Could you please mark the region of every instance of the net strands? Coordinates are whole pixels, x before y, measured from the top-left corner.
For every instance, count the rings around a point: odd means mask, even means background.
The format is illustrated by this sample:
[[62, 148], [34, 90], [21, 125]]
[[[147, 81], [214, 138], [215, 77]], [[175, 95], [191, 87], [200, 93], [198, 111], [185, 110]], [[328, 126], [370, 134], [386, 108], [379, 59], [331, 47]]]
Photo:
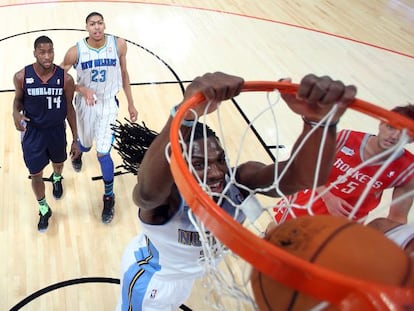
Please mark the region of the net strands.
[[[352, 308], [358, 307], [368, 310], [388, 310], [390, 301], [407, 301], [412, 302], [414, 298], [414, 290], [377, 284], [353, 278], [319, 267], [285, 252], [261, 239], [265, 227], [256, 224], [256, 220], [264, 214], [270, 214], [269, 208], [261, 207], [259, 212], [255, 212], [253, 216], [248, 216], [244, 227], [224, 211], [217, 206], [221, 200], [229, 200], [225, 195], [209, 192], [203, 180], [196, 180], [188, 166], [191, 143], [187, 150], [180, 136], [180, 123], [188, 111], [204, 99], [202, 94], [196, 94], [179, 109], [172, 125], [170, 134], [171, 146], [171, 169], [177, 185], [195, 215], [194, 222], [199, 228], [200, 238], [205, 245], [205, 254], [212, 257], [204, 261], [208, 277], [218, 291], [219, 296], [228, 290], [229, 295], [245, 301], [254, 305], [249, 290], [246, 270], [240, 281], [235, 283], [231, 266], [226, 270], [229, 275], [230, 285], [221, 280], [220, 271], [211, 263], [224, 257], [229, 253], [238, 256], [266, 274], [286, 285], [311, 295], [323, 301], [327, 300], [338, 307], [342, 302], [342, 309], [347, 310], [343, 303], [344, 299], [353, 300]], [[411, 136], [414, 131], [414, 126], [410, 120], [400, 115], [360, 100], [356, 100], [350, 107], [355, 110], [374, 117], [390, 124], [397, 128], [402, 129]], [[295, 94], [299, 85], [282, 82], [259, 82], [246, 82], [243, 92], [271, 92], [277, 89], [282, 93]], [[229, 183], [236, 184], [234, 179], [235, 171], [229, 164], [230, 179]], [[253, 197], [257, 191], [261, 191], [269, 189], [243, 189], [249, 192], [248, 198]], [[221, 139], [225, 141], [222, 128], [223, 122], [219, 120]], [[277, 189], [277, 179], [272, 186], [282, 197], [285, 195]], [[334, 112], [330, 113], [322, 122], [328, 123]], [[276, 104], [270, 102], [266, 110], [272, 110]], [[216, 303], [217, 310], [225, 310], [221, 303]], [[242, 206], [235, 206], [236, 210], [240, 209], [245, 211]], [[220, 242], [210, 243], [216, 237]], [[210, 231], [214, 238], [205, 234]], [[220, 109], [216, 114], [220, 119]], [[277, 123], [274, 119], [274, 126], [277, 127]], [[233, 293], [231, 288], [237, 288]], [[216, 200], [217, 204], [212, 199]]]

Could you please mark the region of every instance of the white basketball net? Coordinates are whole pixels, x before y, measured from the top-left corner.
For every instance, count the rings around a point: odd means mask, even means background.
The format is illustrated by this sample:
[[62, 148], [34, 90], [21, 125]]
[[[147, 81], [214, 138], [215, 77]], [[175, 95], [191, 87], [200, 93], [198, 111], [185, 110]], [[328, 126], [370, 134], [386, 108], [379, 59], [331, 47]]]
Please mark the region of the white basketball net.
[[[203, 179], [196, 177], [202, 189], [210, 195], [219, 205], [225, 200], [234, 206], [234, 215], [235, 219], [243, 213], [247, 217], [242, 226], [262, 237], [268, 224], [275, 221], [273, 209], [278, 199], [269, 200], [258, 194], [272, 189], [276, 190], [282, 199], [287, 197], [278, 187], [281, 178], [290, 164], [278, 175], [278, 160], [287, 156], [285, 148], [276, 148], [274, 153], [275, 157], [275, 178], [272, 185], [264, 189], [250, 189], [236, 182], [235, 178], [238, 166], [248, 160], [257, 160], [256, 156], [252, 157], [252, 150], [257, 150], [257, 154], [261, 153], [261, 148], [256, 149], [257, 139], [252, 136], [252, 128], [265, 127], [264, 131], [272, 141], [266, 144], [280, 146], [279, 135], [281, 131], [279, 127], [289, 122], [289, 130], [295, 128], [298, 134], [303, 126], [300, 116], [293, 115], [294, 122], [285, 120], [284, 111], [288, 110], [279, 92], [267, 93], [266, 100], [263, 100], [263, 92], [253, 95], [249, 93], [243, 93], [237, 98], [238, 102], [247, 96], [247, 104], [241, 108], [247, 110], [253, 106], [258, 112], [257, 102], [265, 103], [258, 113], [251, 113], [250, 122], [240, 131], [242, 120], [237, 118], [236, 126], [232, 126], [229, 115], [234, 119], [238, 113], [234, 111], [234, 106], [228, 102], [222, 103], [217, 111], [209, 115], [195, 116], [198, 121], [207, 124], [216, 131], [227, 157], [226, 161], [229, 173], [227, 185], [223, 193], [212, 193], [206, 183], [206, 171]], [[205, 293], [206, 302], [211, 309], [218, 310], [253, 310], [257, 309], [250, 285], [250, 277], [251, 267], [242, 259], [217, 240], [190, 210], [188, 214], [199, 234], [205, 256], [199, 263], [204, 266], [205, 274], [202, 283]], [[374, 182], [390, 162], [397, 157], [409, 141], [408, 136], [404, 130], [399, 143], [392, 148], [358, 166], [353, 170], [359, 170], [364, 166], [373, 163], [385, 155], [389, 157], [382, 167], [367, 185], [366, 189], [349, 216], [350, 220], [359, 209]], [[226, 192], [233, 184], [249, 194], [242, 204], [233, 202]], [[184, 158], [191, 164], [192, 139], [186, 144], [182, 138], [181, 142]], [[299, 207], [306, 209], [310, 215], [314, 214], [312, 210], [312, 203], [320, 197], [323, 193], [318, 194], [312, 189], [311, 201], [305, 206]], [[329, 124], [335, 112], [335, 108], [320, 122]], [[305, 138], [291, 158], [294, 158], [303, 144], [317, 128], [314, 128]], [[317, 176], [321, 166], [322, 147], [321, 146], [315, 176]], [[323, 310], [328, 304], [324, 302], [316, 306], [313, 310]], [[329, 129], [325, 128], [321, 145], [323, 147]], [[406, 193], [400, 200], [413, 195], [413, 193]], [[287, 214], [292, 206], [287, 205]], [[256, 98], [253, 103], [249, 96]], [[168, 147], [166, 151], [167, 159], [169, 155]], [[315, 179], [313, 189], [317, 188]], [[335, 186], [333, 183], [326, 191]], [[194, 172], [190, 164], [189, 171]], [[293, 144], [292, 140], [286, 145]], [[209, 167], [206, 162], [205, 169]], [[293, 140], [299, 135], [294, 135]], [[197, 295], [201, 296], [198, 290]]]

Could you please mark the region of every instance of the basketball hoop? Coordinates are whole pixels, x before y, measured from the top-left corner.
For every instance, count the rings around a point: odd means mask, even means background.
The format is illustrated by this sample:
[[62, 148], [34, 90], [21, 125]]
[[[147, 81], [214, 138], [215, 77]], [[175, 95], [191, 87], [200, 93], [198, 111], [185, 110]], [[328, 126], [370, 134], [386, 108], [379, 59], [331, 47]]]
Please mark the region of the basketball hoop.
[[[323, 301], [327, 301], [342, 310], [389, 310], [391, 306], [396, 310], [402, 310], [403, 306], [414, 306], [414, 289], [385, 285], [354, 278], [320, 267], [288, 253], [264, 240], [260, 233], [254, 233], [239, 223], [217, 205], [209, 193], [203, 190], [199, 183], [194, 177], [190, 170], [184, 153], [180, 131], [181, 124], [187, 112], [205, 99], [200, 92], [181, 105], [171, 125], [170, 136], [170, 144], [171, 152], [170, 165], [175, 182], [188, 205], [202, 225], [201, 231], [208, 231], [233, 252], [258, 270], [281, 283], [317, 298]], [[399, 129], [404, 129], [410, 136], [414, 138], [414, 122], [400, 115], [357, 98], [350, 106], [352, 109], [387, 123]], [[243, 92], [272, 92], [276, 90], [282, 94], [297, 94], [298, 84], [282, 82], [254, 81], [245, 83]]]

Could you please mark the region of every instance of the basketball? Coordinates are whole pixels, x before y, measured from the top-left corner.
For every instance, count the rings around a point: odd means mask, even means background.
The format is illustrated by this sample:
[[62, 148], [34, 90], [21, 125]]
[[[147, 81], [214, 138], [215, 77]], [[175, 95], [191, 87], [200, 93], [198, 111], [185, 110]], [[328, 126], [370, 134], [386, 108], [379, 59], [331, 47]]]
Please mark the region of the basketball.
[[[322, 267], [353, 277], [380, 283], [405, 287], [414, 286], [414, 263], [404, 251], [377, 230], [351, 221], [343, 217], [337, 217], [325, 215], [318, 216], [305, 216], [290, 220], [269, 229], [265, 236], [266, 240], [290, 253]], [[260, 311], [287, 310], [295, 311], [304, 310], [310, 310], [321, 302], [314, 298], [289, 288], [253, 268], [251, 276], [252, 289]], [[333, 306], [328, 306], [325, 310], [338, 310]]]

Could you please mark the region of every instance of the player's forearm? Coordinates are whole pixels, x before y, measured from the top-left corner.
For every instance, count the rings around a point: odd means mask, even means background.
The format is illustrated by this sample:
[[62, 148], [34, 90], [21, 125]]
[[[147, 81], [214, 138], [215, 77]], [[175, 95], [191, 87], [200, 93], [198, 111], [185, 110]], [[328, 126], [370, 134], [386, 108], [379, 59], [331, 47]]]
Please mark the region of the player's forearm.
[[67, 119], [70, 127], [71, 128], [72, 138], [73, 141], [77, 141], [78, 139], [77, 129], [76, 125], [76, 121], [75, 120], [69, 121], [71, 120]]
[[19, 114], [23, 109], [23, 105], [22, 101], [15, 98], [13, 102], [13, 114]]
[[[324, 131], [323, 127], [318, 128], [306, 141], [298, 153], [288, 171], [288, 174], [297, 181], [296, 185], [300, 190], [312, 187], [315, 179], [317, 176], [317, 186], [323, 185], [327, 182], [332, 166], [335, 155], [336, 139], [336, 127], [332, 126], [327, 129], [327, 134], [325, 138], [325, 141], [321, 147]], [[293, 154], [306, 135], [312, 130], [311, 125], [305, 123], [304, 126], [303, 131], [294, 145], [292, 152]], [[319, 169], [319, 175], [315, 176], [316, 170], [318, 164], [319, 150], [322, 146], [323, 149]]]
[[78, 139], [77, 128], [76, 121], [76, 117], [74, 112], [68, 112], [66, 117], [69, 124], [69, 126], [71, 130], [73, 141], [75, 141]]
[[85, 94], [88, 88], [84, 86], [77, 84], [75, 86], [75, 92], [79, 93], [83, 96], [85, 96]]
[[174, 181], [171, 173], [169, 164], [166, 158], [165, 151], [166, 147], [169, 142], [169, 130], [171, 122], [170, 118], [164, 128], [153, 141], [146, 152], [138, 171], [137, 183], [134, 189], [134, 202], [141, 208], [155, 208], [163, 203], [170, 193]]
[[125, 73], [122, 76], [122, 80], [123, 88], [125, 95], [127, 99], [128, 105], [129, 107], [134, 106], [131, 87], [130, 83], [129, 74]]
[[407, 202], [403, 202], [396, 204], [391, 204], [391, 206], [387, 218], [395, 222], [401, 223], [402, 224], [406, 224], [408, 221], [408, 214], [412, 204], [412, 200], [407, 200]]
[[[412, 193], [414, 189], [414, 181], [410, 180], [408, 183], [403, 186], [397, 187], [393, 189], [391, 204], [389, 209], [389, 213], [387, 218], [397, 222], [405, 224], [408, 220], [408, 216], [412, 206], [413, 202], [413, 195]], [[407, 194], [411, 194], [408, 197]]]

